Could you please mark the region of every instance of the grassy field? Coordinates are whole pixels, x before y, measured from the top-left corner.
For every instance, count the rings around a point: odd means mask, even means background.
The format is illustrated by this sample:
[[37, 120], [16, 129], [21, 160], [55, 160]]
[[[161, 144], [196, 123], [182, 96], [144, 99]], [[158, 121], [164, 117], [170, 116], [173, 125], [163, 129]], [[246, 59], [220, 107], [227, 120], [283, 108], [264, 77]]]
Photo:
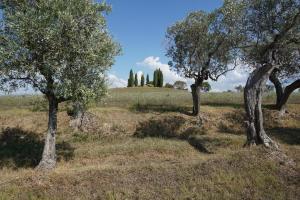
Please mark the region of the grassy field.
[[60, 105], [61, 110], [58, 116], [57, 152], [59, 161], [55, 170], [48, 174], [37, 173], [34, 169], [41, 157], [43, 146], [43, 137], [47, 127], [47, 105], [42, 96], [20, 96], [0, 97], [0, 199], [141, 199], [269, 199], [297, 199], [300, 195], [300, 177], [299, 173], [300, 151], [300, 93], [296, 93], [290, 98], [288, 106], [289, 113], [280, 119], [276, 111], [268, 109], [275, 99], [275, 94], [267, 94], [264, 98], [264, 114], [267, 133], [280, 144], [281, 149], [288, 157], [275, 154], [262, 147], [242, 148], [246, 138], [243, 125], [244, 115], [242, 93], [207, 93], [202, 95], [201, 120], [191, 116], [191, 94], [187, 91], [151, 88], [131, 88], [110, 90], [107, 98], [100, 102], [95, 102], [90, 105], [89, 112], [95, 117], [85, 126], [85, 132], [75, 131], [70, 128], [66, 104]]

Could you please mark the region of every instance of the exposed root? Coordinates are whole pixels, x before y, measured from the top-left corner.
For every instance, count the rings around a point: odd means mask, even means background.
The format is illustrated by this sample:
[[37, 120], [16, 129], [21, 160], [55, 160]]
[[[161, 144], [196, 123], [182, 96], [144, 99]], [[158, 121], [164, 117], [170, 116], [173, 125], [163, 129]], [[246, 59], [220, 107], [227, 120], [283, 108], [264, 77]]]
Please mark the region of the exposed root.
[[246, 141], [246, 143], [242, 146], [245, 147], [251, 147], [249, 148], [254, 147], [256, 146], [256, 142], [253, 140], [249, 140], [251, 141]]
[[270, 149], [277, 150], [279, 150], [279, 145], [277, 143], [270, 139], [269, 139], [263, 142], [263, 144], [264, 146]]

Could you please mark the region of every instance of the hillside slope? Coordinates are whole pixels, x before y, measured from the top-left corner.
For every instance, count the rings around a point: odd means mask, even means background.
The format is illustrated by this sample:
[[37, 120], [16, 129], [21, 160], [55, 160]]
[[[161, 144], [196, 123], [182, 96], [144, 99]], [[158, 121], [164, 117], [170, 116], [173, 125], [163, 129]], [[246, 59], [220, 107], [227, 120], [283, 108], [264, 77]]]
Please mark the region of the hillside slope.
[[[26, 105], [18, 104], [18, 97], [0, 97], [0, 104], [0, 175], [0, 199], [292, 199], [299, 197], [300, 125], [300, 106], [299, 95], [294, 95], [288, 105], [289, 113], [282, 118], [277, 118], [277, 112], [264, 107], [264, 113], [266, 130], [280, 145], [281, 149], [287, 158], [280, 153], [275, 154], [262, 147], [242, 148], [246, 139], [243, 126], [244, 114], [241, 94], [233, 93], [205, 94], [203, 98], [202, 115], [201, 120], [190, 115], [191, 109], [190, 94], [186, 91], [151, 88], [113, 89], [105, 101], [92, 103], [89, 112], [93, 114], [93, 122], [86, 127], [86, 132], [74, 131], [69, 126], [69, 118], [66, 113], [66, 106], [62, 104], [58, 119], [57, 153], [59, 161], [56, 169], [47, 175], [33, 171], [40, 158], [43, 146], [43, 135], [46, 130], [47, 118], [42, 97], [25, 97]], [[274, 94], [270, 94], [265, 97], [265, 104], [273, 103]]]

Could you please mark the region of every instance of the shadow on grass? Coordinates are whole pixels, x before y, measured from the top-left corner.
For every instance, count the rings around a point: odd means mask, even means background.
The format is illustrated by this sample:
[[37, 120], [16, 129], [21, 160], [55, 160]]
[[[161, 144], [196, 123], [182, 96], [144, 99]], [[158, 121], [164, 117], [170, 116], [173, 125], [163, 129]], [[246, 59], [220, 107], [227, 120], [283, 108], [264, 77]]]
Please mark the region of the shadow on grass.
[[[219, 103], [211, 102], [203, 102], [202, 105], [204, 105], [214, 107], [229, 107], [237, 109], [244, 109], [244, 103], [237, 103], [223, 102]], [[272, 104], [262, 104], [262, 108], [270, 110], [276, 110], [276, 107]]]
[[268, 133], [269, 131], [271, 137], [273, 137], [277, 139], [281, 142], [284, 143], [291, 145], [300, 145], [300, 128], [290, 128], [276, 127], [278, 128], [273, 128], [268, 130]]
[[[32, 168], [37, 166], [42, 156], [43, 149], [44, 145], [44, 140], [37, 134], [33, 132], [25, 131], [19, 128], [8, 128], [3, 130], [0, 134], [0, 168], [6, 167], [15, 169], [22, 168]], [[58, 161], [62, 159], [66, 161], [70, 160], [74, 155], [74, 149], [69, 143], [61, 142], [56, 144], [57, 157]]]
[[135, 104], [129, 108], [133, 111], [140, 112], [145, 112], [143, 113], [150, 112], [158, 112], [162, 113], [167, 112], [178, 112], [186, 114], [188, 114], [191, 109], [190, 107], [186, 106], [167, 105], [162, 105], [150, 104]]
[[237, 109], [241, 108], [244, 108], [244, 104], [240, 103], [236, 103], [224, 102], [220, 103], [210, 102], [203, 102], [202, 106], [203, 105], [214, 107], [226, 107], [239, 108]]
[[206, 132], [202, 127], [196, 126], [186, 124], [186, 119], [180, 116], [165, 116], [167, 117], [162, 117], [158, 119], [153, 118], [148, 121], [142, 122], [139, 125], [134, 135], [134, 137], [142, 138], [151, 137], [182, 140], [186, 141], [197, 150], [203, 153], [209, 153], [207, 154], [213, 153], [212, 149], [213, 149], [217, 146], [223, 146], [223, 141], [217, 138], [210, 138], [205, 136]]
[[[150, 112], [157, 112], [161, 113], [168, 112], [177, 112], [191, 116], [192, 116], [192, 106], [185, 106], [173, 105], [169, 105], [145, 104], [135, 104], [130, 107], [130, 110], [137, 112], [141, 112], [145, 113]], [[222, 107], [229, 107], [237, 109], [244, 109], [244, 104], [242, 103], [236, 103], [224, 102], [220, 103], [208, 102], [204, 102], [200, 104], [202, 105], [200, 106]], [[265, 109], [272, 110], [276, 109], [275, 108], [274, 105], [270, 104], [266, 104], [264, 105], [261, 106]]]

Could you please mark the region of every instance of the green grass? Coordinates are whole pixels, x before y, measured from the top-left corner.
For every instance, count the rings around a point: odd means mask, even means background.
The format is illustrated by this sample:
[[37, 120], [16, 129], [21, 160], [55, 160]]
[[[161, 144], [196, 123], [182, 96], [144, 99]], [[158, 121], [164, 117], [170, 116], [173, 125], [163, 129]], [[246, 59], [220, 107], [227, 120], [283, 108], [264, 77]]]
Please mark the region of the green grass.
[[[166, 88], [140, 88], [128, 88], [110, 89], [107, 96], [99, 102], [94, 102], [90, 105], [93, 107], [101, 107], [105, 106], [114, 107], [130, 107], [134, 108], [138, 106], [162, 106], [177, 107], [186, 107], [192, 105], [191, 93], [186, 90], [178, 90]], [[41, 95], [25, 95], [21, 96], [0, 96], [0, 109], [5, 110], [18, 108], [19, 109], [30, 109], [33, 111], [44, 111], [47, 107], [46, 99]], [[226, 92], [216, 93], [210, 92], [201, 94], [201, 105], [218, 106], [229, 106], [238, 108], [243, 106], [243, 94], [235, 92]], [[264, 94], [263, 103], [268, 105], [270, 104], [274, 104], [276, 97], [275, 92]], [[300, 104], [300, 92], [294, 92], [289, 99], [289, 104]], [[60, 106], [65, 110], [64, 104]]]
[[[179, 90], [164, 88], [127, 88], [125, 89], [113, 89], [109, 90], [109, 96], [99, 105], [103, 104], [109, 106], [125, 106], [137, 104], [146, 105], [152, 104], [155, 105], [179, 105], [184, 106], [192, 104], [191, 93], [186, 90]], [[211, 92], [207, 93], [201, 93], [201, 102], [203, 105], [222, 106], [226, 105], [230, 106], [239, 105], [243, 105], [243, 94], [235, 92], [226, 92], [216, 93]], [[276, 96], [275, 92], [264, 94], [264, 104], [272, 104], [275, 102]], [[289, 103], [293, 104], [300, 103], [300, 92], [294, 92], [289, 99]]]
[[[280, 144], [282, 151], [296, 164], [286, 164], [284, 159], [261, 147], [242, 148], [246, 138], [243, 123], [244, 114], [242, 93], [207, 93], [202, 95], [202, 127], [198, 119], [187, 114], [191, 111], [191, 94], [187, 91], [153, 88], [109, 89], [109, 95], [104, 101], [93, 103], [88, 111], [95, 115], [96, 124], [91, 124], [88, 132], [73, 131], [69, 126], [69, 119], [63, 106], [58, 115], [57, 153], [58, 157], [57, 169], [48, 174], [38, 173], [33, 169], [41, 157], [44, 135], [47, 125], [47, 114], [42, 96], [8, 97], [0, 97], [0, 199], [129, 199], [279, 199], [297, 199], [299, 195], [299, 182], [300, 142], [298, 137], [300, 128], [300, 96], [297, 92], [290, 97], [288, 108], [289, 114], [279, 119], [276, 111], [264, 108], [265, 125], [267, 133]], [[267, 94], [264, 98], [264, 104], [273, 104], [275, 94]]]

